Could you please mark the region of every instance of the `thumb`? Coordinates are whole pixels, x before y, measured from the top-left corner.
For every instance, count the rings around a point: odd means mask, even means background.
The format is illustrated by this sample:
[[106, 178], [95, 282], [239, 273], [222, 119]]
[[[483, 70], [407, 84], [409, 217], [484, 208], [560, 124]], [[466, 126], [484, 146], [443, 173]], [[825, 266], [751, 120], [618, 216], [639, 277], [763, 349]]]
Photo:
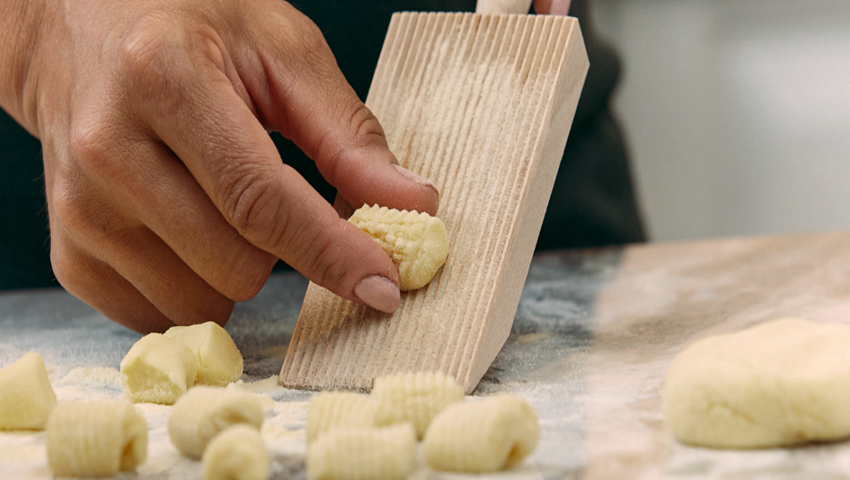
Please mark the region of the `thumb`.
[[[266, 76], [272, 84], [268, 86], [271, 96], [267, 111], [261, 113], [271, 127], [290, 139], [314, 161], [323, 177], [337, 189], [339, 194], [352, 205], [377, 204], [393, 208], [423, 211], [435, 215], [440, 197], [433, 184], [419, 175], [400, 166], [388, 147], [386, 136], [377, 118], [360, 100], [339, 69], [331, 51], [317, 27], [306, 17], [295, 11], [297, 28], [289, 28], [290, 41], [297, 43], [297, 51], [310, 53], [293, 56], [290, 50], [287, 62], [272, 64]], [[272, 52], [288, 42], [277, 40], [276, 45], [268, 45]]]

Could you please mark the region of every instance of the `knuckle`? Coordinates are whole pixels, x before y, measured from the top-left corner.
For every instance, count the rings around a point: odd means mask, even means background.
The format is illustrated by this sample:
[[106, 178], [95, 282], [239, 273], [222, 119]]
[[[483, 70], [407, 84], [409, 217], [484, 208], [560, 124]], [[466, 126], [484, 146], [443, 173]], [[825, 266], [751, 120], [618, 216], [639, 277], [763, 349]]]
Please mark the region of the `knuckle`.
[[116, 156], [111, 152], [115, 128], [105, 122], [83, 118], [77, 120], [72, 124], [68, 146], [68, 154], [72, 162], [89, 172], [102, 172], [109, 175], [114, 168], [112, 159]]
[[162, 22], [153, 17], [144, 17], [133, 24], [123, 35], [119, 44], [118, 56], [124, 70], [134, 81], [141, 81], [143, 86], [156, 87], [151, 82], [155, 83], [162, 79], [165, 65], [164, 61], [166, 42], [166, 31]]
[[84, 296], [85, 292], [84, 285], [85, 285], [84, 276], [80, 274], [86, 269], [83, 261], [80, 256], [72, 253], [72, 249], [68, 248], [67, 242], [61, 237], [54, 234], [51, 239], [50, 260], [55, 277], [59, 284], [69, 292], [79, 297]]
[[242, 236], [255, 244], [267, 246], [273, 246], [280, 242], [286, 229], [287, 215], [282, 203], [282, 199], [277, 189], [269, 179], [269, 176], [257, 171], [252, 167], [250, 172], [245, 172], [246, 167], [235, 166], [222, 173], [223, 212], [227, 220], [238, 232]]

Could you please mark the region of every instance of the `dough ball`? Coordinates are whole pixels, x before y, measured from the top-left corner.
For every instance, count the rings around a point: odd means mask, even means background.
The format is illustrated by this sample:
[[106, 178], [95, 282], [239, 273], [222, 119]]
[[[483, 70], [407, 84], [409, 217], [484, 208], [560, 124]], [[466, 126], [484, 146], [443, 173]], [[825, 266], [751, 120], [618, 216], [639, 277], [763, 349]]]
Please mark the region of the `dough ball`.
[[246, 424], [238, 424], [227, 427], [223, 430], [210, 441], [202, 456], [202, 479], [207, 480], [265, 480], [269, 477], [270, 462], [268, 451], [257, 428]]
[[196, 355], [199, 365], [196, 384], [222, 386], [239, 380], [243, 371], [243, 357], [230, 336], [225, 329], [213, 322], [207, 322], [202, 324], [190, 326], [175, 326], [166, 331], [164, 335], [179, 341], [187, 346]]
[[540, 431], [537, 417], [531, 406], [522, 399], [507, 394], [479, 401], [459, 403], [450, 406], [436, 417], [426, 433], [423, 444], [423, 453], [426, 464], [436, 470], [470, 473], [494, 472], [511, 468], [533, 452], [539, 442]]
[[716, 448], [761, 448], [791, 445], [812, 441], [827, 441], [850, 437], [850, 327], [838, 324], [821, 324], [797, 318], [785, 318], [761, 324], [737, 333], [713, 336], [697, 341], [677, 355], [672, 361], [664, 387], [663, 410], [665, 418], [677, 439], [686, 444]]
[[185, 344], [159, 334], [153, 333], [143, 337], [133, 345], [120, 364], [122, 376], [122, 386], [125, 396], [135, 403], [156, 403], [170, 405], [177, 401], [195, 382], [198, 370], [198, 359]]
[[404, 291], [418, 289], [429, 283], [440, 267], [445, 263], [448, 253], [448, 234], [444, 223], [439, 219], [428, 214], [413, 211], [390, 209], [383, 207], [365, 205], [353, 213], [349, 221], [369, 235], [389, 254], [398, 270], [400, 277], [400, 289]]
[[322, 436], [309, 448], [306, 463], [308, 480], [401, 480], [407, 478], [413, 469], [416, 455], [416, 441], [414, 428], [409, 423], [382, 428], [344, 428], [336, 429]]
[[422, 438], [434, 417], [449, 405], [464, 401], [464, 392], [454, 379], [440, 372], [417, 372], [383, 376], [375, 379], [371, 395], [378, 403], [376, 418], [376, 425], [383, 426], [398, 423], [411, 422], [416, 429], [418, 438]]
[[37, 353], [31, 352], [26, 354], [18, 360], [0, 370], [0, 430], [43, 430], [48, 417], [57, 402], [55, 394], [51, 386], [43, 360]]
[[54, 408], [47, 423], [46, 432], [47, 461], [55, 477], [94, 477], [111, 476], [121, 471], [132, 471], [147, 458], [147, 425], [144, 419], [131, 404], [122, 401], [100, 400], [61, 403]]
[[219, 432], [232, 425], [243, 423], [261, 428], [264, 417], [259, 398], [251, 393], [236, 390], [205, 386], [196, 386], [174, 404], [167, 425], [169, 437], [176, 448], [184, 455], [191, 458], [200, 458], [208, 444]]
[[376, 414], [378, 406], [374, 399], [367, 395], [351, 392], [327, 391], [313, 395], [308, 404], [306, 424], [306, 434], [308, 445], [324, 434], [336, 428], [344, 427], [357, 428], [370, 428], [376, 425]]

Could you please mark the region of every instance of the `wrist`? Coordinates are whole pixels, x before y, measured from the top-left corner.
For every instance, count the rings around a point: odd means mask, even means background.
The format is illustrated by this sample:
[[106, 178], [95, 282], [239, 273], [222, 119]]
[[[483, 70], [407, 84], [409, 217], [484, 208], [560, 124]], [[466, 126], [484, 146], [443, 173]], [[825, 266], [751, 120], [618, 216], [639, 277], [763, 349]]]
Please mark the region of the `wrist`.
[[36, 133], [35, 83], [31, 77], [34, 75], [34, 64], [38, 49], [41, 27], [45, 20], [45, 0], [0, 0], [0, 106], [32, 133]]

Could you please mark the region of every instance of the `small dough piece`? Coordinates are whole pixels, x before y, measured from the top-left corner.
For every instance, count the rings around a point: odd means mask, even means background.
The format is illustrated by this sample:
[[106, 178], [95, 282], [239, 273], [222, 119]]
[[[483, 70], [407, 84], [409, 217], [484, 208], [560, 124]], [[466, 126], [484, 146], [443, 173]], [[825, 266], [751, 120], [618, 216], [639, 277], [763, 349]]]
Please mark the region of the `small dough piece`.
[[376, 413], [378, 406], [374, 399], [367, 395], [352, 392], [334, 391], [324, 391], [312, 396], [308, 405], [306, 423], [306, 435], [308, 445], [324, 434], [334, 429], [342, 427], [359, 428], [370, 428], [376, 426]]
[[829, 441], [850, 437], [850, 327], [839, 324], [823, 324], [797, 318], [784, 318], [758, 325], [736, 333], [708, 337], [694, 343], [678, 354], [670, 365], [663, 392], [663, 414], [678, 441], [692, 445], [715, 448], [766, 448], [792, 445], [813, 441]]
[[521, 398], [508, 395], [502, 395], [479, 401], [451, 405], [436, 417], [427, 432], [423, 444], [423, 455], [428, 466], [436, 470], [471, 473], [494, 472], [511, 468], [533, 452], [539, 442], [540, 431], [537, 417], [531, 406]]
[[46, 432], [47, 462], [56, 477], [94, 477], [111, 476], [121, 471], [132, 471], [147, 458], [147, 425], [144, 419], [135, 409], [132, 404], [122, 401], [106, 400], [93, 400], [58, 404], [54, 409], [47, 423]]
[[264, 417], [259, 398], [253, 394], [237, 390], [205, 386], [195, 386], [173, 406], [167, 425], [169, 437], [176, 448], [185, 456], [197, 459], [201, 457], [209, 441], [224, 429], [231, 425], [245, 423], [253, 426], [259, 429], [262, 425]]
[[446, 226], [440, 219], [423, 212], [391, 209], [384, 207], [365, 205], [353, 213], [349, 221], [369, 235], [389, 254], [398, 270], [400, 277], [400, 289], [404, 291], [418, 289], [429, 283], [438, 270], [447, 260], [449, 242]]
[[418, 438], [423, 438], [433, 418], [446, 407], [452, 404], [464, 401], [464, 393], [461, 386], [453, 379], [440, 372], [417, 372], [385, 376], [375, 379], [371, 395], [378, 403], [376, 425], [383, 426], [406, 422], [412, 423], [416, 430]]
[[0, 430], [43, 430], [48, 417], [57, 402], [55, 394], [51, 386], [44, 363], [40, 355], [34, 352], [29, 352], [16, 361], [0, 370]]
[[199, 364], [199, 368], [196, 383], [204, 385], [223, 386], [238, 381], [243, 373], [243, 357], [227, 331], [213, 321], [197, 325], [172, 327], [163, 335], [181, 342], [190, 348], [197, 357]]
[[195, 382], [198, 370], [198, 360], [191, 350], [182, 343], [157, 333], [153, 333], [143, 337], [132, 346], [120, 364], [122, 376], [122, 386], [125, 396], [135, 403], [156, 403], [170, 405], [177, 401]]
[[399, 480], [407, 478], [413, 469], [416, 455], [416, 441], [414, 427], [408, 423], [382, 428], [346, 428], [336, 429], [322, 436], [309, 448], [306, 463], [308, 480]]
[[268, 451], [257, 428], [246, 424], [238, 424], [227, 427], [223, 430], [210, 441], [202, 456], [202, 480], [265, 480], [269, 477], [270, 460]]

